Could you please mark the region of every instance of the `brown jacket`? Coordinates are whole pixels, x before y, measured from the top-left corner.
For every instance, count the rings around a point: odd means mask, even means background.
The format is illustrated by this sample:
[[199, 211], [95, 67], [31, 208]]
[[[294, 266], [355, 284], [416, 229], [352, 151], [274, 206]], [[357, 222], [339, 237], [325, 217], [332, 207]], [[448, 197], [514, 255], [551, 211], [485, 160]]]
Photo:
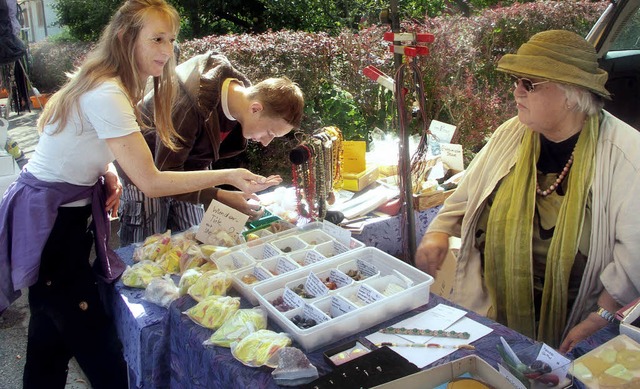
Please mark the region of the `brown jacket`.
[[[235, 156], [245, 150], [248, 141], [243, 137], [239, 122], [227, 119], [221, 108], [221, 85], [226, 78], [236, 78], [247, 87], [252, 84], [247, 77], [235, 68], [224, 55], [210, 52], [193, 57], [176, 68], [180, 86], [177, 101], [172, 114], [174, 126], [183, 139], [177, 143], [181, 148], [174, 152], [163, 144], [153, 129], [144, 132], [144, 136], [155, 159], [155, 163], [159, 170], [170, 171], [184, 171], [207, 170], [218, 160]], [[207, 207], [216, 194], [216, 187], [205, 190], [174, 196], [178, 200], [202, 204]], [[151, 94], [145, 98], [143, 109], [147, 117], [152, 117], [153, 107], [153, 99]], [[221, 143], [221, 133], [228, 133], [225, 139]]]

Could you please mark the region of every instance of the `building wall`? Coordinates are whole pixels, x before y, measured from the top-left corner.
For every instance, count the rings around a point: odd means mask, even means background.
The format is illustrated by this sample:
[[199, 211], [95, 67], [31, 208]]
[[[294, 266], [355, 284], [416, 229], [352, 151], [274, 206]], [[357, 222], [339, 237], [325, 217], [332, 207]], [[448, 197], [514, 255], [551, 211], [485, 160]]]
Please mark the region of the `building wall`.
[[23, 35], [31, 43], [43, 40], [47, 37], [58, 34], [63, 30], [60, 27], [55, 25], [57, 18], [52, 6], [55, 0], [19, 0], [18, 3], [22, 9], [23, 21]]

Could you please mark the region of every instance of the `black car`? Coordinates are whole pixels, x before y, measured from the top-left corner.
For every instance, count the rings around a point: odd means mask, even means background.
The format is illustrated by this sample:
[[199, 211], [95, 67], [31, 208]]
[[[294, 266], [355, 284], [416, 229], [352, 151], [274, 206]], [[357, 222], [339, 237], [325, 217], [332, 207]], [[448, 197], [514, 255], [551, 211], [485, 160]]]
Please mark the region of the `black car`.
[[640, 131], [640, 0], [612, 0], [607, 9], [599, 19], [587, 36], [587, 40], [593, 43], [598, 53], [601, 67], [609, 73], [609, 78], [605, 88], [612, 93], [612, 100], [605, 103], [605, 109], [634, 127]]

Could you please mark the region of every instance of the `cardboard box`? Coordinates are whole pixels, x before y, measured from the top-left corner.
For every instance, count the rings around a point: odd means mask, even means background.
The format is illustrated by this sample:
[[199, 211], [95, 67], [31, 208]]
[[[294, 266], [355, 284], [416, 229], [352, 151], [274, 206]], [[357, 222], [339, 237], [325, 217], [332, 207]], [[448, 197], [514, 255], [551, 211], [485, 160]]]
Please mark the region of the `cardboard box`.
[[456, 360], [443, 365], [438, 366], [374, 387], [378, 389], [393, 389], [397, 388], [408, 389], [425, 389], [434, 388], [442, 384], [446, 383], [467, 373], [473, 378], [480, 380], [489, 385], [496, 388], [510, 388], [512, 386], [508, 380], [486, 362], [477, 356], [471, 355]]
[[414, 206], [414, 210], [419, 211], [425, 210], [437, 206], [442, 205], [447, 198], [456, 190], [454, 189], [445, 191], [443, 190], [438, 190], [426, 193], [427, 194], [414, 195], [413, 198]]
[[379, 171], [377, 165], [368, 166], [365, 170], [358, 173], [343, 173], [343, 180], [342, 189], [357, 192], [362, 190], [377, 180], [379, 175]]
[[640, 301], [622, 320], [620, 326], [620, 333], [628, 336], [634, 340], [640, 343], [640, 328], [631, 324], [640, 317]]

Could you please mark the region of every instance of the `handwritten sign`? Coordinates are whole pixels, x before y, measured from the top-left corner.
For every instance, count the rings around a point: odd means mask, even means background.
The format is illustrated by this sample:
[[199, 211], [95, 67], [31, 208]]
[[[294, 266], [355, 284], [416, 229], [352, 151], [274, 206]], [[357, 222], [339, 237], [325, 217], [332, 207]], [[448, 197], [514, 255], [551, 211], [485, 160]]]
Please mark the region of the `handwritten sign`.
[[216, 236], [222, 231], [230, 235], [233, 239], [237, 239], [249, 217], [249, 216], [242, 213], [220, 202], [213, 200], [207, 210], [201, 222], [196, 235], [196, 239], [206, 244], [214, 244], [219, 245], [219, 238]]
[[462, 146], [458, 144], [441, 144], [441, 154], [442, 162], [448, 166], [452, 169], [456, 171], [460, 171], [464, 170], [463, 151]]

